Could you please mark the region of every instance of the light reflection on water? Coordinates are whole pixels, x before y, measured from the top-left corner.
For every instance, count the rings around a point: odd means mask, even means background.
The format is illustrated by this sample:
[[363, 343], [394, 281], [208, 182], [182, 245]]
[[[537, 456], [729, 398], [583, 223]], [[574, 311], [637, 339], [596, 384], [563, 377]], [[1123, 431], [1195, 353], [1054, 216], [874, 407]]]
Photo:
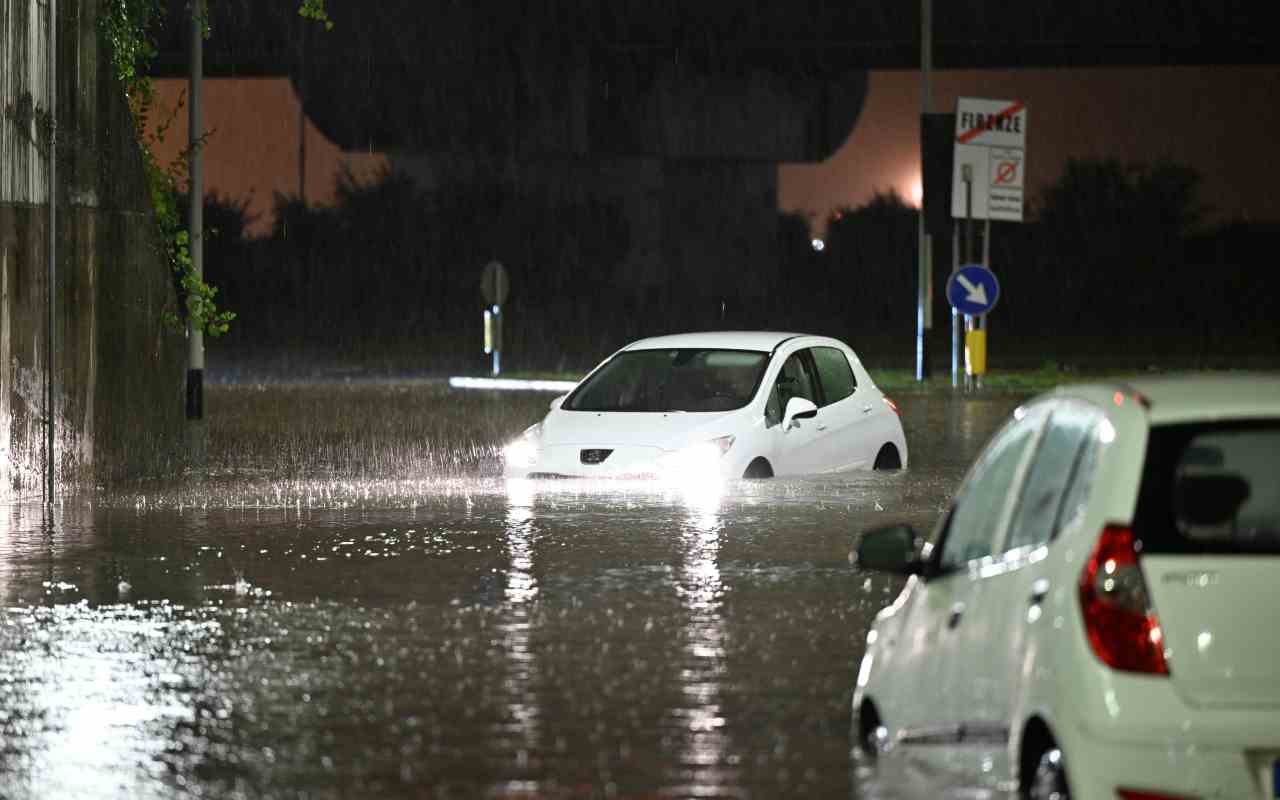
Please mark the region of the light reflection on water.
[[542, 748], [540, 699], [537, 691], [539, 679], [537, 657], [531, 643], [530, 605], [537, 599], [538, 587], [534, 571], [534, 540], [536, 533], [534, 507], [535, 491], [528, 481], [510, 481], [507, 487], [507, 508], [505, 532], [509, 560], [504, 591], [505, 601], [510, 610], [504, 629], [503, 645], [509, 670], [508, 689], [511, 697], [507, 711], [517, 729], [513, 769], [520, 777], [505, 782], [500, 791], [507, 794], [538, 794], [541, 783], [535, 778]]
[[723, 523], [720, 517], [721, 487], [717, 484], [695, 484], [683, 496], [689, 509], [681, 531], [683, 558], [679, 591], [686, 617], [683, 646], [685, 650], [682, 686], [685, 708], [681, 710], [688, 727], [677, 763], [682, 771], [674, 777], [680, 782], [670, 789], [678, 794], [696, 796], [737, 782], [733, 771], [725, 770], [732, 750], [724, 713], [721, 683], [724, 677], [724, 643], [728, 633], [720, 611], [724, 592], [718, 563]]
[[[562, 797], [678, 795], [849, 796], [848, 697], [867, 624], [896, 588], [892, 580], [852, 573], [846, 559], [856, 531], [900, 518], [927, 528], [982, 438], [1007, 408], [979, 416], [943, 404], [907, 403], [903, 412], [918, 416], [910, 471], [687, 487], [621, 483], [510, 481], [484, 476], [436, 478], [273, 478], [249, 473], [64, 502], [48, 524], [38, 506], [0, 504], [0, 797], [443, 796]], [[932, 427], [939, 450], [917, 444]]]

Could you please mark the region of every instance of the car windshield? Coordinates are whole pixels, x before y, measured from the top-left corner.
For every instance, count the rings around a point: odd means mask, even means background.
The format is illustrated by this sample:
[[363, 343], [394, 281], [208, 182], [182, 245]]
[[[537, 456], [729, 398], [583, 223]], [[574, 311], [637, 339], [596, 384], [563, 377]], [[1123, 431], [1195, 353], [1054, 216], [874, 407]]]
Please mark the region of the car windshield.
[[616, 355], [596, 372], [565, 401], [561, 408], [572, 411], [649, 412], [706, 412], [731, 410], [745, 406], [755, 394], [768, 361], [768, 353], [719, 349], [673, 349], [624, 351]]
[[1257, 421], [1155, 427], [1151, 433], [1142, 489], [1137, 510], [1135, 531], [1143, 541], [1144, 552], [1211, 553], [1280, 553], [1280, 472], [1277, 468], [1280, 451], [1280, 421]]

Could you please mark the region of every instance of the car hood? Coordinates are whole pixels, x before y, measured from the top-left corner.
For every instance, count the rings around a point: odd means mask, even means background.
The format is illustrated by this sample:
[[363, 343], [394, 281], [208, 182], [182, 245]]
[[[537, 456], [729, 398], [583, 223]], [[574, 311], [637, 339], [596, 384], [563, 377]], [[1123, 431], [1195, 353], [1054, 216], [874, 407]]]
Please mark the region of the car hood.
[[733, 431], [732, 417], [742, 414], [741, 410], [709, 413], [675, 412], [594, 412], [555, 410], [548, 414], [543, 423], [541, 433], [544, 446], [573, 445], [651, 446], [666, 449], [675, 449], [700, 440], [725, 435]]

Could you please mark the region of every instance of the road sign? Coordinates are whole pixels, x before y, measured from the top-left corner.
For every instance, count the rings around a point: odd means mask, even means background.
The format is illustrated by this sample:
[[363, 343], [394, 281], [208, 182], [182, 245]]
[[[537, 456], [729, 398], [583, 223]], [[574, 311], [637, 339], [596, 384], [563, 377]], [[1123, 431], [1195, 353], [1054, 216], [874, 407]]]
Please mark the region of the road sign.
[[[955, 134], [952, 203], [952, 217], [959, 218], [988, 219], [1010, 221], [1023, 221], [1023, 208], [1027, 107], [1022, 101], [958, 98]], [[962, 170], [966, 164], [970, 167], [972, 179], [968, 198]]]
[[483, 269], [481, 279], [481, 293], [487, 305], [502, 305], [507, 298], [509, 291], [509, 281], [507, 272], [501, 263], [497, 261], [490, 261]]
[[999, 282], [990, 270], [979, 264], [971, 264], [959, 268], [948, 281], [946, 289], [948, 301], [959, 312], [970, 315], [981, 315], [989, 313], [996, 304], [1000, 294]]

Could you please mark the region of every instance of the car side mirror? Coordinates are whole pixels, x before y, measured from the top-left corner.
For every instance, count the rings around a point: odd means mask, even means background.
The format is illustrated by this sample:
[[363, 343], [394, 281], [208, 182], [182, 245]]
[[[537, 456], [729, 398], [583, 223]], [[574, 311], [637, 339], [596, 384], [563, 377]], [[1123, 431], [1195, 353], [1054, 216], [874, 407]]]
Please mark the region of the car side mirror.
[[906, 524], [896, 524], [867, 531], [857, 544], [854, 555], [855, 567], [906, 576], [920, 574], [926, 569], [921, 538], [914, 528]]
[[552, 399], [549, 404], [549, 409], [553, 411], [559, 409], [564, 401], [567, 397], [567, 395], [561, 395]]
[[795, 426], [795, 420], [812, 418], [816, 416], [818, 408], [812, 401], [801, 397], [793, 397], [788, 400], [785, 409], [783, 421], [785, 431]]

